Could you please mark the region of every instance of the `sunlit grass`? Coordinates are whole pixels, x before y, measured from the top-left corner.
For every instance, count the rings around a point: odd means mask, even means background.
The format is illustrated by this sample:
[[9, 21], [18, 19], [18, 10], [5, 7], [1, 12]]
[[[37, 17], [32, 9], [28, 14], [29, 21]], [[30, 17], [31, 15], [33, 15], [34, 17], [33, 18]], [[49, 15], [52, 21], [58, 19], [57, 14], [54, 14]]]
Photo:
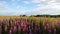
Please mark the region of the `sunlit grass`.
[[[2, 33], [5, 34], [5, 33], [8, 34], [13, 34], [11, 33], [15, 34], [16, 33], [17, 34], [23, 34], [21, 33], [26, 34], [31, 34], [29, 33], [34, 34], [33, 32], [37, 32], [35, 33], [37, 34], [56, 34], [60, 33], [59, 31], [60, 31], [59, 27], [60, 29], [60, 18], [56, 18], [46, 17], [28, 17], [16, 16], [0, 16], [0, 33], [4, 32]], [[33, 29], [35, 31], [32, 32]], [[30, 29], [31, 31], [31, 32], [29, 31]], [[27, 32], [28, 30], [29, 32], [30, 33]], [[35, 29], [36, 27], [36, 31]], [[3, 28], [1, 28], [1, 27], [2, 27]], [[2, 29], [2, 32], [1, 30]], [[12, 30], [11, 31], [11, 29], [12, 29]], [[14, 29], [15, 29], [15, 30], [14, 31]], [[19, 30], [18, 31], [18, 29], [19, 29]], [[15, 33], [14, 33], [14, 32], [15, 32]]]

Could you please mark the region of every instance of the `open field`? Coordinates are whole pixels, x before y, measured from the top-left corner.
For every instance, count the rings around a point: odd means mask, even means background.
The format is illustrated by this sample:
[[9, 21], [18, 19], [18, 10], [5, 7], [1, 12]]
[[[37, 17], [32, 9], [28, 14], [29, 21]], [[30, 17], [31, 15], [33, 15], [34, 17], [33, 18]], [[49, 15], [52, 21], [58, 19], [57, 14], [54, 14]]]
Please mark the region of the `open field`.
[[59, 30], [60, 26], [60, 18], [56, 18], [44, 17], [27, 17], [15, 16], [0, 16], [0, 34], [60, 34], [60, 28]]

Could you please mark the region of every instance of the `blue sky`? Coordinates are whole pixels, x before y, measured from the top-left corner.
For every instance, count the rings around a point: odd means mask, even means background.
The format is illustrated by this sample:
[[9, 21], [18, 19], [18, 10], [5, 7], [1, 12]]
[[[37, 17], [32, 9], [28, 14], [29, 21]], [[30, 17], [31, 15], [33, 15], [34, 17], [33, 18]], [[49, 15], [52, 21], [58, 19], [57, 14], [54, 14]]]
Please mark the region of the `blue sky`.
[[29, 15], [34, 15], [41, 14], [39, 15], [43, 14], [56, 15], [60, 14], [60, 0], [0, 0], [0, 15], [7, 16], [18, 15], [16, 16], [20, 15], [24, 15], [22, 14]]

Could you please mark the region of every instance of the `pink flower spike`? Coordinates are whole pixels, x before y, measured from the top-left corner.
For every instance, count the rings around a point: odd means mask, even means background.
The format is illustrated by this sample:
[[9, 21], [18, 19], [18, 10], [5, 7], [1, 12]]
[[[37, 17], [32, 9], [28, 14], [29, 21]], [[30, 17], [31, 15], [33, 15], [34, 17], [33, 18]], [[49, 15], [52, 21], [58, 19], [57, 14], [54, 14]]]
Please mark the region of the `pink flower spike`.
[[9, 34], [12, 34], [12, 31], [10, 30]]

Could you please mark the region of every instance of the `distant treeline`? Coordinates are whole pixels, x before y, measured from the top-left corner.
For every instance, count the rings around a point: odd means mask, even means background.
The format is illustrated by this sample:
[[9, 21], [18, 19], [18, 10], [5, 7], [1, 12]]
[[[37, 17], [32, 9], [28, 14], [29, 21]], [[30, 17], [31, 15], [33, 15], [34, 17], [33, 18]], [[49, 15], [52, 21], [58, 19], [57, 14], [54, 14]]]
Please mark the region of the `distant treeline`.
[[[30, 17], [34, 16], [35, 17], [60, 17], [60, 15], [31, 15]], [[20, 15], [23, 16], [27, 16], [25, 15]]]
[[35, 17], [60, 17], [60, 15], [32, 15]]

